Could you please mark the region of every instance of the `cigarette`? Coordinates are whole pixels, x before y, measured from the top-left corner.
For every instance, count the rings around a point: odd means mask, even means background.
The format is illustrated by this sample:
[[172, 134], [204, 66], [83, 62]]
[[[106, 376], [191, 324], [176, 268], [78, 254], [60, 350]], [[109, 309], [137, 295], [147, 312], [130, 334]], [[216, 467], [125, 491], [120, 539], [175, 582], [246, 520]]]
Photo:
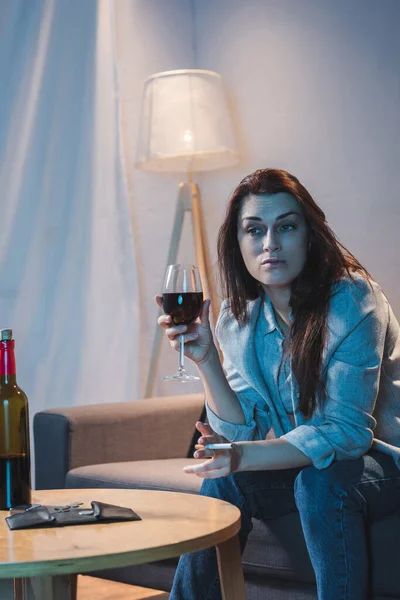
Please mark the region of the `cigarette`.
[[207, 450], [209, 449], [216, 450], [232, 449], [233, 448], [233, 444], [229, 443], [218, 443], [216, 444], [208, 444], [203, 447]]

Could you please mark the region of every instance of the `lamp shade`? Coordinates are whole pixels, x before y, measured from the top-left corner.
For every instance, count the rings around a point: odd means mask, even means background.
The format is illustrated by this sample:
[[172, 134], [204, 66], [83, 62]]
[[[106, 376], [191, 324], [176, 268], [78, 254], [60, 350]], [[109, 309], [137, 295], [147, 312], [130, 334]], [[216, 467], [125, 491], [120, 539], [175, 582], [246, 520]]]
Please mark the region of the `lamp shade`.
[[220, 75], [211, 71], [194, 69], [163, 72], [151, 76], [145, 81], [142, 108], [140, 132], [136, 168], [152, 171], [178, 172], [213, 170], [236, 164], [238, 158], [235, 148], [231, 122]]

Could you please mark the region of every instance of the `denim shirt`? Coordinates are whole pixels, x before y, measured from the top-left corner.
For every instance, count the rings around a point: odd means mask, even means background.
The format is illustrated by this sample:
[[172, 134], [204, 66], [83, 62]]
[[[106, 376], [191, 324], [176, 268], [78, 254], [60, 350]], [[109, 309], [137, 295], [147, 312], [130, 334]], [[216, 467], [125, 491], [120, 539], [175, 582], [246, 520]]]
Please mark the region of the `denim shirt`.
[[276, 321], [271, 301], [266, 297], [248, 302], [249, 322], [245, 325], [239, 325], [232, 313], [227, 302], [223, 302], [216, 328], [216, 336], [224, 356], [224, 369], [229, 385], [236, 394], [245, 416], [245, 424], [233, 424], [220, 419], [206, 404], [209, 423], [214, 430], [232, 441], [264, 439], [271, 428], [276, 437], [285, 439], [309, 457], [317, 469], [327, 468], [334, 460], [356, 459], [372, 448], [392, 456], [400, 469], [400, 327], [386, 298], [377, 282], [368, 283], [361, 275], [353, 273], [354, 282], [347, 276], [333, 287], [327, 319], [327, 335], [322, 359], [321, 376], [325, 383], [324, 398], [317, 397], [317, 408], [308, 420], [298, 410], [298, 386], [289, 363], [283, 364], [279, 372], [283, 351], [283, 336]]

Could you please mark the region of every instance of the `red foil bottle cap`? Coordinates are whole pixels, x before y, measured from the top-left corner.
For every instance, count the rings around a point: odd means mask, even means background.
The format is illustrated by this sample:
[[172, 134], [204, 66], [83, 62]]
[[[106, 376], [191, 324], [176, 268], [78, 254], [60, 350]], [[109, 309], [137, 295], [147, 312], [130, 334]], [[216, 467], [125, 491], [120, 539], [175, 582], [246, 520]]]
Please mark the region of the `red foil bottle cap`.
[[12, 330], [8, 328], [9, 329], [0, 329], [0, 376], [16, 375], [16, 364], [14, 350], [15, 343], [12, 337]]

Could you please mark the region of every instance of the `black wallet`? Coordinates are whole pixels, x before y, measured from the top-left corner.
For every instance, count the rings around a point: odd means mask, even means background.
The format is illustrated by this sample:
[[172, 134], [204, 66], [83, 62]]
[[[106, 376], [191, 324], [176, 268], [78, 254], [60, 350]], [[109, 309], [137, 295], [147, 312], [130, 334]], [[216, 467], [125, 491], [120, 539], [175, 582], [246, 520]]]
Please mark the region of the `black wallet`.
[[74, 508], [70, 507], [66, 510], [56, 506], [39, 506], [13, 515], [5, 518], [5, 519], [10, 530], [34, 528], [55, 527], [86, 524], [141, 520], [141, 517], [130, 508], [116, 506], [96, 501], [91, 502], [91, 509], [78, 507]]

